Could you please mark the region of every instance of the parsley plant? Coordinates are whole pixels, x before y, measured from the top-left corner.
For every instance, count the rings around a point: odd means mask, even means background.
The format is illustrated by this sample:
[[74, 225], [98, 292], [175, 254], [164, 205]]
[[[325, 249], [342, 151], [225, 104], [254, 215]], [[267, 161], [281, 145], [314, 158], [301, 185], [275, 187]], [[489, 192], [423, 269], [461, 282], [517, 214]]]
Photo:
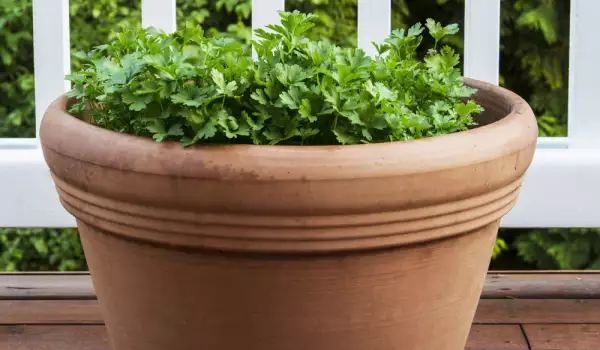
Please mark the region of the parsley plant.
[[425, 26], [436, 44], [421, 61], [416, 54], [425, 28], [419, 23], [407, 30], [395, 30], [381, 45], [375, 45], [380, 55], [372, 59], [359, 48], [342, 48], [325, 41], [310, 41], [304, 34], [313, 27], [316, 15], [295, 12], [280, 12], [281, 23], [256, 30], [259, 40], [252, 43], [259, 57], [253, 61], [248, 47], [231, 38], [207, 38], [201, 28], [190, 25], [170, 35], [152, 28], [122, 31], [114, 41], [81, 55], [87, 62], [83, 69], [68, 76], [75, 88], [68, 94], [76, 99], [69, 112], [87, 115], [91, 122], [101, 127], [120, 132], [152, 137], [158, 141], [179, 140], [185, 145], [200, 143], [309, 144], [313, 145], [369, 143], [408, 140], [462, 131], [474, 125], [473, 116], [482, 111], [481, 106], [469, 98], [476, 91], [465, 85], [458, 68], [459, 56], [448, 46], [437, 48], [441, 38], [459, 32], [456, 24], [444, 26], [428, 18]]

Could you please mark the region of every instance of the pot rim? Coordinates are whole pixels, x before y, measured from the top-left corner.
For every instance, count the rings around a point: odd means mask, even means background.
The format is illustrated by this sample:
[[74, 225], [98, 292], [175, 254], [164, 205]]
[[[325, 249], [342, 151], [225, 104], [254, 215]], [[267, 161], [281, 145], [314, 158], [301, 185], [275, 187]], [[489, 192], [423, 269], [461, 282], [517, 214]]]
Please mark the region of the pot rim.
[[40, 136], [43, 146], [69, 157], [105, 167], [157, 175], [194, 178], [260, 180], [317, 180], [395, 176], [399, 174], [434, 171], [486, 161], [517, 152], [537, 141], [537, 124], [532, 110], [525, 100], [507, 89], [482, 81], [466, 78], [464, 83], [478, 90], [474, 98], [487, 109], [502, 110], [503, 117], [496, 121], [469, 130], [414, 140], [348, 145], [297, 145], [211, 144], [184, 148], [176, 141], [155, 142], [152, 138], [121, 133], [90, 124], [66, 112], [68, 97], [62, 95], [49, 106], [42, 121]]

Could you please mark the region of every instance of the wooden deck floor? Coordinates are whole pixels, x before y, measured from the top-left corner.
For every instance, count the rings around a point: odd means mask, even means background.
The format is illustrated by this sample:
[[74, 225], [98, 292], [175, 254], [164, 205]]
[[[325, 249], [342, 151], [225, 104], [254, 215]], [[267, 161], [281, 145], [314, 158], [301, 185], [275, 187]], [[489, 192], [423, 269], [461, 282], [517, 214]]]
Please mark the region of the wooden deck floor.
[[[600, 273], [489, 273], [478, 309], [467, 346], [468, 350], [600, 350]], [[109, 350], [110, 346], [88, 274], [0, 274], [0, 350]]]

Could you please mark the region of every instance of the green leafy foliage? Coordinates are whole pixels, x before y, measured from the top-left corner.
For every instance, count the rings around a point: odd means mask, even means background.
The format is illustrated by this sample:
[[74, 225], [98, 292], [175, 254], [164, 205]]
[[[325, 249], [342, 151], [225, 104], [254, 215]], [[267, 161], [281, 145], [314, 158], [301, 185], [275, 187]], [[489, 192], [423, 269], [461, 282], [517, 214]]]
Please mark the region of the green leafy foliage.
[[[0, 5], [0, 137], [35, 137], [34, 102], [32, 0], [1, 0]], [[73, 51], [88, 51], [93, 47], [114, 39], [117, 34], [116, 28], [140, 28], [141, 24], [140, 0], [70, 0], [71, 45]], [[250, 41], [250, 29], [249, 25], [251, 0], [178, 0], [177, 15], [179, 21], [184, 19], [204, 26], [209, 36], [227, 36], [235, 38], [241, 42]], [[81, 62], [77, 56], [73, 54], [72, 67], [79, 70]]]
[[505, 240], [500, 237], [496, 239], [493, 249], [492, 255], [492, 259], [496, 259], [499, 256], [504, 252], [508, 250], [509, 248]]
[[[409, 140], [466, 130], [474, 125], [473, 116], [483, 110], [474, 100], [463, 101], [476, 91], [464, 85], [459, 69], [459, 56], [448, 46], [430, 49], [423, 61], [415, 54], [423, 38], [421, 23], [406, 30], [395, 30], [377, 49], [381, 55], [371, 58], [358, 48], [343, 48], [325, 41], [312, 41], [305, 35], [315, 25], [316, 15], [293, 12], [280, 12], [281, 23], [256, 30], [258, 40], [252, 42], [259, 58], [253, 62], [245, 45], [231, 38], [208, 38], [198, 26], [190, 25], [170, 35], [152, 28], [123, 30], [112, 42], [79, 56], [85, 58], [84, 68], [68, 76], [75, 88], [69, 95], [77, 99], [70, 112], [90, 114], [94, 123], [102, 127], [120, 132], [152, 137], [158, 141], [169, 139], [182, 141], [185, 146], [200, 143], [309, 144], [350, 144]], [[458, 32], [458, 25], [444, 26], [428, 18], [429, 34], [438, 42], [444, 37]]]
[[22, 136], [31, 137], [35, 135], [34, 106], [33, 101], [34, 97], [33, 90], [34, 85], [32, 45], [32, 18], [26, 14], [32, 9], [29, 3], [18, 0], [1, 0], [0, 5], [0, 137], [17, 137]]
[[87, 270], [83, 251], [76, 229], [0, 229], [0, 271], [83, 271]]
[[526, 261], [534, 264], [541, 269], [566, 269], [570, 270], [579, 269], [592, 269], [596, 270], [600, 269], [600, 236], [596, 229], [573, 229], [569, 230], [557, 229], [551, 229], [547, 230], [536, 230], [524, 235], [519, 236], [515, 242], [519, 255]]

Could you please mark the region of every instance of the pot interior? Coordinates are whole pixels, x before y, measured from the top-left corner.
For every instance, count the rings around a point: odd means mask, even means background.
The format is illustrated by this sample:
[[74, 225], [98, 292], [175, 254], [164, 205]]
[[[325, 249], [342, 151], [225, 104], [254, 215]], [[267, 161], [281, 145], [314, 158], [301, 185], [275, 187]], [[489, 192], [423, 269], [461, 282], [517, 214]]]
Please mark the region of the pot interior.
[[485, 109], [482, 113], [474, 117], [474, 119], [478, 124], [472, 128], [484, 126], [499, 121], [511, 113], [511, 105], [506, 102], [502, 97], [495, 94], [492, 94], [488, 91], [483, 91], [479, 90], [472, 98], [480, 104]]

